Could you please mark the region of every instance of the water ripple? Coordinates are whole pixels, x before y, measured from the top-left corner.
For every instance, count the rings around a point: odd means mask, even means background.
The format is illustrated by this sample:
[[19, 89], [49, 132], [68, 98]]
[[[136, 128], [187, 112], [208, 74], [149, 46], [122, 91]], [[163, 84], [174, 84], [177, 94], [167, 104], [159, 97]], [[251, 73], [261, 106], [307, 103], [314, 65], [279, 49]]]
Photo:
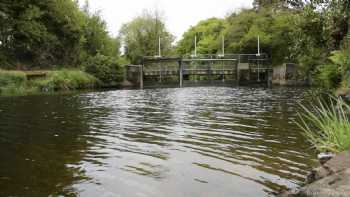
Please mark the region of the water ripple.
[[[65, 97], [51, 97], [42, 99], [47, 107], [39, 107], [38, 116], [33, 116], [26, 110], [16, 114], [10, 113], [9, 101], [5, 105], [0, 104], [1, 115], [0, 130], [0, 145], [10, 144], [20, 150], [19, 154], [29, 154], [25, 148], [33, 152], [34, 146], [42, 146], [47, 150], [38, 149], [41, 154], [46, 155], [46, 161], [54, 161], [58, 164], [64, 164], [66, 171], [66, 179], [59, 174], [55, 174], [57, 181], [52, 181], [63, 186], [50, 190], [46, 195], [74, 193], [83, 196], [109, 195], [120, 196], [269, 196], [281, 189], [295, 186], [301, 183], [314, 161], [311, 160], [313, 152], [308, 147], [300, 131], [295, 125], [297, 102], [302, 100], [304, 89], [288, 88], [267, 89], [250, 88], [204, 87], [198, 88], [136, 90], [112, 91], [108, 92], [88, 93]], [[39, 166], [43, 167], [45, 159], [37, 155], [33, 155]], [[21, 98], [18, 102], [18, 106], [25, 106], [33, 100]], [[0, 165], [8, 171], [15, 160], [14, 158], [6, 164]], [[10, 123], [22, 118], [29, 120], [9, 126]], [[0, 157], [10, 157], [7, 150], [0, 151]], [[0, 179], [0, 185], [3, 180], [17, 176], [9, 174]], [[39, 179], [43, 175], [24, 173]], [[64, 153], [60, 158], [54, 158], [60, 153]], [[5, 128], [14, 132], [4, 133]], [[33, 143], [25, 141], [33, 138]], [[7, 192], [12, 195], [17, 193]]]

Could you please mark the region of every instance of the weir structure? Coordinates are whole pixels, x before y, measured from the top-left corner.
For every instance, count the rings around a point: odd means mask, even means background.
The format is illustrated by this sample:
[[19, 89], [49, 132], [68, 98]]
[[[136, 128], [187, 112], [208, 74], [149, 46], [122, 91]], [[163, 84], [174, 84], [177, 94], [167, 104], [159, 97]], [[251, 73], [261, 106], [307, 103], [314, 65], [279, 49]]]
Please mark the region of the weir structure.
[[126, 65], [126, 79], [131, 82], [138, 85], [142, 88], [149, 86], [155, 86], [163, 84], [172, 84], [181, 87], [190, 83], [195, 84], [200, 81], [205, 81], [212, 83], [219, 82], [228, 85], [262, 84], [270, 85], [272, 80], [272, 69], [269, 65], [269, 60], [266, 54], [227, 54], [223, 55], [202, 55], [178, 57], [144, 57], [142, 65]]
[[272, 69], [269, 65], [269, 60], [267, 54], [260, 53], [260, 37], [257, 38], [257, 54], [225, 54], [225, 38], [222, 36], [222, 45], [221, 54], [217, 54], [197, 55], [197, 36], [194, 37], [194, 54], [189, 56], [175, 57], [161, 57], [161, 38], [158, 39], [158, 55], [151, 57], [144, 57], [141, 65], [127, 65], [125, 79], [135, 84], [139, 84], [140, 88], [143, 88], [147, 82], [153, 82], [153, 84], [158, 85], [171, 82], [180, 87], [184, 87], [184, 82], [189, 81], [197, 83], [199, 81], [208, 81], [211, 83], [214, 81], [219, 81], [229, 85], [252, 84], [267, 84], [269, 87], [272, 82]]

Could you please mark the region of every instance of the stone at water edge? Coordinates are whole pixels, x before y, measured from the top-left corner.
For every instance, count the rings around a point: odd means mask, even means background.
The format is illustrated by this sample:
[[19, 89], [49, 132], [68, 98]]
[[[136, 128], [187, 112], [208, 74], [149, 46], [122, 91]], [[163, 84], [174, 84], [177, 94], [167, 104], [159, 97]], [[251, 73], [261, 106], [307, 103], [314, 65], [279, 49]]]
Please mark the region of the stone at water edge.
[[350, 151], [346, 151], [338, 154], [333, 158], [324, 164], [323, 166], [332, 173], [336, 173], [346, 169], [350, 169]]
[[335, 154], [331, 153], [320, 153], [319, 155], [318, 153], [318, 157], [317, 155], [319, 161], [321, 164], [322, 165], [324, 164], [335, 156]]
[[304, 187], [299, 189], [299, 191], [287, 191], [276, 196], [281, 197], [350, 197], [350, 151], [346, 151], [336, 155], [331, 159], [322, 165], [317, 168], [315, 168], [307, 178], [307, 185]]
[[350, 168], [349, 168], [345, 170], [331, 175], [323, 178], [307, 186], [300, 189], [300, 191], [297, 196], [318, 197], [350, 197]]

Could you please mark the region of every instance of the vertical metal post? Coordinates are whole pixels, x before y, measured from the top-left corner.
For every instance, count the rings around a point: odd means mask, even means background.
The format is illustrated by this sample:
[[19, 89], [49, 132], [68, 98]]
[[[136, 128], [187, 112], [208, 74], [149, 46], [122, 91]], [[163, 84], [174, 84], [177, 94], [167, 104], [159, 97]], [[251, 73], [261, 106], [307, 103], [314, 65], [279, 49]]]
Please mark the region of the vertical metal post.
[[162, 68], [160, 63], [159, 66], [159, 82], [162, 83]]
[[143, 89], [144, 87], [144, 64], [143, 64], [141, 65], [140, 66], [140, 73], [139, 77], [140, 85], [140, 89]]
[[239, 84], [240, 79], [239, 66], [241, 62], [241, 56], [239, 53], [238, 57], [238, 61], [236, 65], [236, 81], [237, 87]]
[[269, 89], [272, 85], [272, 74], [270, 70], [268, 69], [266, 70], [267, 76], [267, 87], [269, 87]]
[[194, 40], [195, 49], [194, 56], [197, 57], [197, 37], [195, 34], [195, 42]]
[[260, 56], [260, 37], [258, 35], [258, 51], [257, 56]]
[[211, 61], [209, 61], [208, 66], [208, 77], [209, 75], [210, 84], [212, 84], [212, 66], [213, 62]]
[[222, 82], [225, 82], [225, 78], [224, 65], [224, 60], [222, 60]]
[[258, 82], [260, 82], [260, 64], [259, 60], [257, 60], [257, 64], [258, 68], [257, 66], [258, 71], [257, 69], [258, 76], [258, 80], [257, 78]]
[[197, 70], [197, 65], [195, 61], [194, 64], [195, 62], [194, 68], [193, 75], [195, 79], [195, 83], [197, 83], [197, 75], [198, 71]]
[[158, 54], [160, 58], [161, 56], [161, 38], [159, 35], [158, 44]]
[[178, 63], [179, 63], [179, 87], [182, 88], [183, 86], [183, 67], [181, 59]]
[[224, 36], [222, 36], [222, 52], [223, 58], [225, 55], [225, 43]]

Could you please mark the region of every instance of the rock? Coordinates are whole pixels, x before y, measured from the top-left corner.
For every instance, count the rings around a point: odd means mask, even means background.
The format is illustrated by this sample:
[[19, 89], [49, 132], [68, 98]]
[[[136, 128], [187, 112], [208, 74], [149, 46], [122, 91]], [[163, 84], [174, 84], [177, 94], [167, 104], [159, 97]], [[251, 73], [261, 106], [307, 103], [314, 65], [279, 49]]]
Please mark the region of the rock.
[[346, 151], [338, 154], [328, 161], [319, 167], [314, 169], [308, 176], [306, 182], [306, 186], [298, 190], [293, 190], [282, 193], [276, 196], [281, 197], [350, 197], [350, 151]]
[[322, 166], [319, 167], [314, 169], [313, 169], [309, 175], [307, 176], [306, 180], [306, 184], [309, 184], [314, 182], [331, 174], [331, 172]]
[[342, 98], [347, 101], [350, 101], [350, 88], [340, 88], [336, 90], [335, 94], [336, 96], [340, 96]]
[[289, 190], [291, 191], [286, 191], [282, 193], [277, 195], [276, 197], [298, 197], [299, 193], [299, 190]]
[[324, 164], [334, 157], [335, 155], [332, 153], [320, 153], [319, 155], [318, 153], [318, 158], [319, 162], [323, 165]]
[[128, 80], [124, 80], [121, 84], [122, 87], [130, 87], [134, 85], [135, 84], [133, 84], [129, 81]]
[[323, 167], [330, 171], [331, 173], [335, 173], [339, 172], [348, 168], [350, 168], [350, 151], [346, 151], [341, 153], [340, 153], [324, 164]]
[[350, 197], [350, 168], [345, 170], [326, 177], [315, 182], [301, 189], [297, 196], [318, 197]]

